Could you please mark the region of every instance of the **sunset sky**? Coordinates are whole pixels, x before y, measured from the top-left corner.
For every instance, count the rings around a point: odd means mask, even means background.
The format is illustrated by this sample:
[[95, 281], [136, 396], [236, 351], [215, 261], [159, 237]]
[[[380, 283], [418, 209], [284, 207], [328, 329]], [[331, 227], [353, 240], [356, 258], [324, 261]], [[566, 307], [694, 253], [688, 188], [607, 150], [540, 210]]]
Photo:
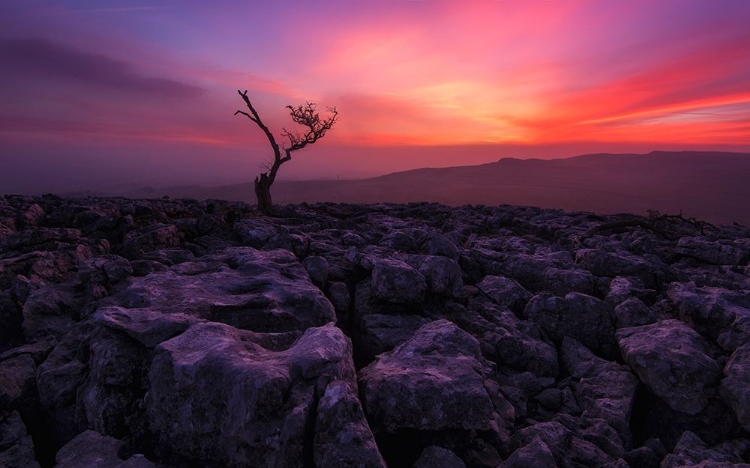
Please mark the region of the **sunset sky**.
[[262, 133], [245, 118], [232, 113], [243, 106], [236, 89], [246, 90], [265, 121], [278, 135], [289, 124], [284, 106], [309, 101], [337, 107], [342, 119], [326, 138], [282, 169], [287, 178], [358, 177], [417, 167], [476, 164], [507, 156], [552, 158], [591, 152], [646, 152], [656, 149], [750, 150], [750, 0], [429, 0], [225, 1], [172, 0], [130, 1], [0, 0], [0, 192], [83, 188], [94, 176], [98, 183], [177, 183], [251, 180], [270, 153]]

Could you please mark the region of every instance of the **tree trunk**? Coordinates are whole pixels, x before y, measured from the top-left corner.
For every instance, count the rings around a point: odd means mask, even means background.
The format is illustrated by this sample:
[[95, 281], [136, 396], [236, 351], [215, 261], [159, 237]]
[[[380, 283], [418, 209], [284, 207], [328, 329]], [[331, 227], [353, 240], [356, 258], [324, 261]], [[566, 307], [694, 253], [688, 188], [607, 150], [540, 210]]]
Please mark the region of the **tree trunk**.
[[262, 173], [257, 179], [256, 177], [254, 186], [257, 200], [258, 209], [263, 213], [267, 215], [272, 215], [272, 197], [271, 199], [270, 189], [272, 181], [266, 173]]

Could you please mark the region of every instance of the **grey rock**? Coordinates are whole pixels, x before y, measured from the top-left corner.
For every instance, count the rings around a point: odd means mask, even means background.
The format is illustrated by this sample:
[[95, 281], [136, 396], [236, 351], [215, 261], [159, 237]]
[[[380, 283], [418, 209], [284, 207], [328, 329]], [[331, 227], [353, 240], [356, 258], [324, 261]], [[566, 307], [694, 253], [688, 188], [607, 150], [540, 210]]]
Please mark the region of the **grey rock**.
[[141, 455], [133, 455], [127, 460], [118, 458], [118, 451], [124, 446], [123, 442], [112, 437], [104, 436], [93, 430], [87, 430], [78, 435], [56, 453], [56, 468], [156, 468], [155, 464], [147, 460]]
[[373, 265], [371, 282], [373, 295], [377, 298], [386, 301], [398, 303], [420, 303], [424, 301], [425, 294], [427, 290], [427, 285], [424, 276], [416, 270], [404, 262], [392, 259], [381, 259]]
[[487, 370], [476, 339], [446, 320], [437, 320], [421, 327], [411, 339], [390, 352], [381, 354], [376, 361], [360, 371], [360, 393], [369, 420], [376, 431], [394, 432], [400, 429], [414, 429], [432, 431], [448, 429], [489, 430], [495, 417], [493, 402], [484, 386]]
[[694, 258], [704, 262], [716, 265], [737, 265], [747, 258], [748, 254], [747, 250], [728, 242], [716, 241], [709, 240], [701, 237], [682, 237], [677, 243], [675, 250], [676, 253]]
[[323, 289], [328, 281], [329, 265], [328, 261], [324, 257], [318, 256], [308, 256], [302, 263], [309, 275], [312, 282], [319, 288]]
[[530, 443], [518, 449], [506, 460], [496, 468], [557, 468], [558, 466], [555, 461], [554, 457], [548, 446], [538, 437], [535, 437]]
[[[573, 435], [572, 431], [556, 421], [550, 421], [533, 424], [514, 433], [510, 441], [510, 445], [515, 451], [531, 444], [537, 439], [541, 444], [537, 443], [536, 447], [532, 446], [532, 449], [536, 448], [544, 452], [549, 451], [553, 456], [556, 462], [566, 459], [569, 451], [572, 445]], [[546, 459], [545, 455], [541, 455], [542, 460]]]
[[667, 292], [668, 296], [677, 309], [680, 319], [688, 323], [701, 333], [713, 338], [717, 338], [717, 342], [727, 351], [731, 351], [750, 340], [750, 297], [745, 293], [738, 291], [729, 291], [723, 288], [706, 286], [698, 287], [693, 283], [672, 283]]
[[80, 326], [68, 333], [65, 337], [53, 350], [47, 358], [37, 369], [37, 386], [41, 406], [49, 416], [51, 425], [49, 429], [50, 436], [53, 441], [61, 445], [68, 442], [76, 435], [85, 429], [76, 418], [77, 408], [77, 392], [88, 376], [88, 361], [87, 357], [90, 338], [93, 328], [89, 326]]
[[0, 414], [12, 410], [18, 410], [25, 416], [30, 416], [34, 411], [37, 401], [36, 374], [36, 365], [30, 355], [26, 354], [22, 354], [0, 362]]
[[[688, 466], [714, 467], [723, 466], [736, 466], [743, 462], [743, 455], [750, 447], [750, 441], [729, 441], [718, 445], [714, 447], [710, 447], [697, 435], [689, 431], [685, 431], [675, 447], [672, 453], [667, 455], [662, 461], [660, 468], [674, 468]], [[703, 462], [713, 462], [710, 464]]]
[[453, 298], [460, 297], [463, 286], [462, 273], [458, 262], [450, 258], [439, 256], [417, 256], [412, 258], [409, 262], [424, 278], [429, 292], [436, 294]]
[[750, 382], [750, 342], [736, 349], [724, 368], [724, 372], [725, 376], [721, 382], [720, 389], [720, 393], [726, 402], [731, 406], [735, 413], [738, 421], [746, 430], [750, 431], [750, 393], [748, 390], [748, 382]]
[[129, 286], [120, 292], [100, 301], [101, 306], [112, 305], [133, 309], [139, 308], [157, 310], [166, 313], [182, 313], [204, 319], [226, 323], [239, 328], [262, 332], [283, 332], [297, 330], [301, 331], [312, 326], [319, 326], [335, 320], [336, 315], [332, 305], [319, 289], [312, 284], [307, 273], [293, 254], [284, 250], [260, 251], [248, 247], [227, 249], [220, 254], [205, 256], [193, 262], [186, 262], [174, 266], [168, 271], [129, 280]]
[[315, 424], [314, 451], [315, 466], [336, 468], [341, 467], [365, 467], [369, 468], [386, 467], [364, 414], [356, 391], [350, 383], [343, 381], [336, 381], [328, 383], [322, 396], [318, 402]]
[[155, 223], [142, 230], [132, 231], [125, 236], [123, 246], [123, 252], [125, 256], [130, 259], [136, 259], [141, 257], [144, 253], [165, 248], [180, 246], [181, 239], [177, 227], [173, 225]]
[[595, 275], [604, 277], [631, 276], [639, 278], [646, 287], [654, 287], [660, 283], [665, 271], [669, 268], [656, 258], [646, 258], [625, 252], [609, 252], [598, 249], [581, 249], [576, 252], [576, 264], [590, 271]]
[[389, 351], [411, 338], [418, 329], [430, 321], [423, 317], [412, 315], [392, 315], [370, 314], [363, 317], [360, 324], [360, 334], [358, 342], [358, 350], [361, 354], [360, 358], [369, 363], [377, 355]]
[[200, 320], [190, 315], [177, 313], [167, 314], [147, 309], [126, 309], [119, 307], [106, 307], [97, 311], [92, 317], [91, 322], [98, 325], [123, 333], [148, 348], [155, 348], [158, 344], [171, 338], [185, 331], [190, 325]]
[[73, 318], [79, 313], [80, 305], [73, 286], [66, 284], [50, 284], [34, 291], [29, 296], [23, 307], [23, 317], [22, 328], [25, 339], [30, 342], [42, 340], [51, 336], [59, 339], [75, 325]]
[[424, 449], [415, 463], [413, 468], [466, 468], [466, 464], [452, 451], [442, 447], [436, 446], [429, 446]]
[[710, 395], [715, 392], [715, 387], [721, 375], [721, 370], [718, 364], [709, 354], [705, 340], [696, 332], [679, 320], [670, 319], [647, 325], [617, 330], [617, 338], [624, 360], [634, 371], [642, 382], [674, 410], [688, 414], [697, 414], [706, 407]]
[[603, 356], [612, 357], [616, 355], [616, 343], [614, 338], [615, 326], [615, 316], [612, 307], [600, 300], [593, 297], [578, 293], [569, 293], [563, 299], [546, 293], [535, 295], [528, 303], [524, 311], [524, 316], [539, 326], [553, 342], [560, 345], [565, 337], [571, 337]]
[[427, 239], [421, 244], [421, 252], [428, 255], [443, 256], [458, 261], [459, 253], [457, 246], [447, 237], [439, 233], [431, 233]]
[[17, 411], [13, 411], [5, 414], [0, 413], [0, 466], [7, 468], [39, 468], [39, 464], [36, 459], [33, 442], [27, 431], [26, 427], [20, 415]]
[[176, 463], [182, 460], [200, 464], [211, 463], [229, 467], [242, 466], [303, 466], [306, 427], [314, 420], [316, 384], [321, 377], [355, 384], [355, 372], [351, 357], [351, 343], [340, 330], [331, 325], [308, 329], [302, 337], [285, 349], [273, 351], [259, 345], [255, 334], [217, 323], [197, 323], [180, 335], [158, 345], [149, 374], [150, 389], [146, 397], [149, 426], [156, 439], [164, 459]]
[[616, 430], [622, 442], [628, 447], [631, 441], [630, 419], [635, 402], [636, 391], [638, 382], [634, 375], [626, 368], [616, 363], [604, 360], [595, 356], [590, 350], [571, 338], [565, 338], [561, 348], [563, 362], [566, 368], [573, 378], [578, 379], [575, 394], [578, 405], [589, 417], [602, 419]]
[[514, 280], [500, 276], [489, 275], [484, 277], [477, 287], [494, 302], [501, 307], [506, 307], [515, 312], [521, 313], [533, 295]]
[[657, 317], [655, 313], [639, 299], [635, 297], [631, 297], [617, 305], [614, 310], [617, 328], [624, 328], [651, 324], [657, 322]]
[[635, 297], [647, 303], [653, 303], [656, 296], [656, 290], [645, 288], [642, 281], [637, 278], [618, 277], [612, 279], [609, 284], [609, 288], [604, 301], [615, 307], [630, 298]]
[[15, 357], [26, 355], [30, 356], [35, 364], [39, 365], [44, 361], [57, 344], [57, 339], [50, 337], [48, 339], [16, 347], [8, 350], [0, 354], [0, 361], [2, 361]]

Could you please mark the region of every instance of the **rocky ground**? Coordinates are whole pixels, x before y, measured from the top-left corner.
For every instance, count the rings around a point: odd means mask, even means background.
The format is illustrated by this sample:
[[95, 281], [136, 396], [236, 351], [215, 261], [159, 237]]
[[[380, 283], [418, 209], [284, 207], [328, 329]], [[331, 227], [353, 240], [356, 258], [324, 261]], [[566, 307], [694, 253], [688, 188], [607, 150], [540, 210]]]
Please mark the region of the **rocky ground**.
[[750, 433], [750, 230], [739, 226], [717, 228], [675, 217], [606, 216], [507, 206], [451, 208], [433, 204], [387, 205], [301, 205], [281, 208], [276, 217], [262, 217], [243, 204], [216, 201], [40, 198], [8, 196], [0, 198], [0, 467], [384, 467], [705, 467], [749, 466]]

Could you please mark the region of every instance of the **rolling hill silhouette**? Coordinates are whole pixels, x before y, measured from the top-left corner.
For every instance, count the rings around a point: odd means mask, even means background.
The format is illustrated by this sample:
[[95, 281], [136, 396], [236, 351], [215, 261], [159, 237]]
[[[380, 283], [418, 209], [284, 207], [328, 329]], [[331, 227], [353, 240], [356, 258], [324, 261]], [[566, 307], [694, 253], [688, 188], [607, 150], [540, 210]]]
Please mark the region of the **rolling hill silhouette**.
[[[648, 154], [591, 154], [565, 159], [548, 160], [507, 158], [484, 165], [418, 169], [360, 180], [277, 181], [272, 190], [275, 203], [327, 202], [368, 203], [390, 202], [399, 203], [426, 201], [454, 205], [474, 204], [495, 205], [501, 204], [524, 205], [605, 213], [628, 212], [643, 214], [650, 209], [672, 214], [682, 212], [684, 216], [725, 224], [735, 222], [750, 225], [750, 154], [718, 152], [653, 152]], [[178, 197], [227, 199], [255, 202], [251, 183], [219, 187], [163, 190], [150, 193]]]

